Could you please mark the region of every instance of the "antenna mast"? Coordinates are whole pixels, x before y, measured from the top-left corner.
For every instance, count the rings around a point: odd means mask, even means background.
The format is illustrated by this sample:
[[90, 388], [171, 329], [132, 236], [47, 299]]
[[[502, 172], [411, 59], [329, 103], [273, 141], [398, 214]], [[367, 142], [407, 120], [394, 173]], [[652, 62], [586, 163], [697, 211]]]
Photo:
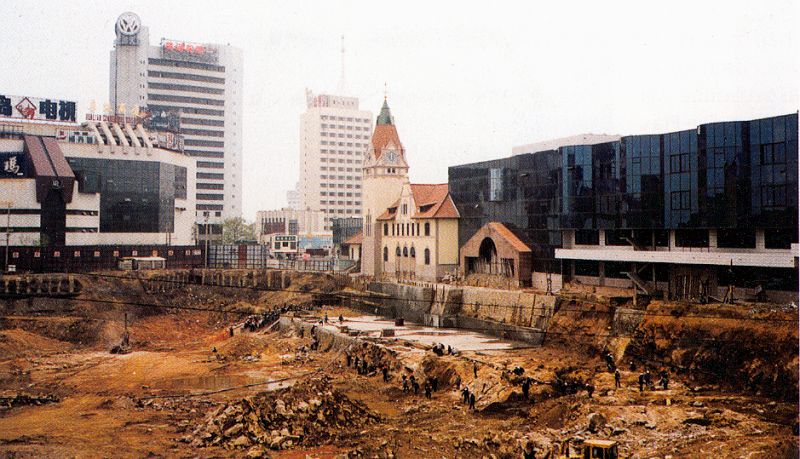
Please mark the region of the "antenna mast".
[[345, 95], [346, 90], [345, 67], [345, 54], [344, 35], [341, 35], [341, 71], [340, 78], [338, 86], [337, 91], [339, 95]]

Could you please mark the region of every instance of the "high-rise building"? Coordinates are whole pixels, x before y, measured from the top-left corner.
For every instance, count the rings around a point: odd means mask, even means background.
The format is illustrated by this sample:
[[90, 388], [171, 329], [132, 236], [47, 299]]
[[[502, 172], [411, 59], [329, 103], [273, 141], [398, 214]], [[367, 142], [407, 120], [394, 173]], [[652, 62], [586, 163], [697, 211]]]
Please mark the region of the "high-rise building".
[[325, 230], [331, 230], [331, 218], [360, 217], [362, 204], [362, 168], [363, 156], [369, 142], [372, 125], [372, 115], [370, 111], [359, 110], [359, 98], [324, 94], [314, 95], [311, 91], [307, 91], [307, 111], [300, 116], [300, 181], [301, 209], [322, 210], [325, 214]]
[[159, 129], [170, 129], [183, 135], [185, 152], [196, 159], [196, 174], [197, 184], [195, 216], [197, 222], [212, 225], [199, 231], [202, 239], [206, 234], [221, 236], [221, 223], [225, 218], [240, 217], [242, 212], [242, 53], [240, 49], [224, 44], [193, 43], [163, 37], [158, 45], [150, 45], [149, 31], [135, 13], [127, 12], [119, 16], [115, 25], [116, 39], [110, 55], [110, 103], [116, 113], [133, 112], [145, 108], [151, 115], [150, 122]]

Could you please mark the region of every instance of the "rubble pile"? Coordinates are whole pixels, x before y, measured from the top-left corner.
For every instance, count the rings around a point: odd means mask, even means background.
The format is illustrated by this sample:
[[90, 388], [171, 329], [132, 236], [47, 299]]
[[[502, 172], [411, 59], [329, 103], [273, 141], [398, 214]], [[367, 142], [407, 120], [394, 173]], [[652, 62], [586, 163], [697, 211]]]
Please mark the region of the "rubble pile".
[[206, 422], [194, 431], [192, 445], [197, 446], [221, 446], [228, 449], [260, 448], [265, 447], [278, 450], [298, 445], [319, 445], [337, 437], [345, 430], [361, 428], [380, 419], [361, 403], [351, 400], [341, 393], [333, 389], [327, 377], [300, 382], [288, 388], [262, 393], [220, 406], [206, 418]]

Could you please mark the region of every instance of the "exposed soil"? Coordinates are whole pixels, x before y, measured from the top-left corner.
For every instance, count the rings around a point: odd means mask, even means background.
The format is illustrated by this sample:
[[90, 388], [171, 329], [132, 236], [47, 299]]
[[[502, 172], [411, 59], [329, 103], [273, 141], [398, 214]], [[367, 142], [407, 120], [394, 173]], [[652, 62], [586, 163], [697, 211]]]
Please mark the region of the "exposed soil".
[[[0, 324], [0, 400], [19, 400], [0, 408], [0, 456], [17, 457], [395, 457], [520, 457], [524, 448], [544, 450], [567, 438], [604, 438], [618, 440], [625, 458], [731, 457], [770, 458], [797, 457], [796, 417], [797, 363], [796, 324], [728, 320], [723, 317], [791, 317], [794, 312], [728, 307], [693, 308], [655, 303], [648, 307], [674, 313], [648, 316], [631, 337], [609, 338], [608, 322], [597, 321], [598, 314], [564, 313], [553, 321], [554, 333], [541, 348], [463, 351], [458, 355], [436, 356], [426, 345], [402, 340], [347, 337], [328, 324], [318, 351], [304, 351], [313, 343], [309, 334], [286, 328], [246, 332], [237, 327], [232, 338], [228, 327], [240, 323], [245, 313], [260, 312], [289, 303], [312, 302], [311, 292], [332, 291], [342, 286], [336, 279], [308, 275], [294, 279], [289, 293], [189, 286], [157, 294], [146, 293], [133, 281], [98, 279], [75, 300], [40, 299], [4, 303], [6, 317]], [[643, 364], [672, 369], [669, 390], [640, 390], [636, 380]], [[401, 390], [402, 374], [423, 380], [436, 375], [440, 386], [430, 399]], [[622, 387], [616, 390], [613, 377], [598, 354], [605, 347], [613, 352], [621, 364]], [[127, 311], [133, 353], [112, 355], [107, 350], [123, 336], [123, 313]], [[362, 376], [346, 364], [346, 354], [364, 356], [378, 370]], [[347, 319], [361, 314], [339, 307], [309, 311], [316, 321], [326, 312], [333, 323], [340, 313]], [[454, 386], [458, 378], [476, 394], [476, 410], [469, 409]], [[522, 396], [521, 379], [509, 371], [519, 365], [532, 380], [528, 401]], [[225, 309], [227, 313], [172, 310], [170, 304]], [[86, 302], [101, 298], [156, 304], [161, 307]], [[389, 382], [383, 382], [379, 367], [388, 366]], [[568, 332], [586, 331], [582, 339], [569, 339]], [[591, 399], [584, 388], [588, 382], [596, 388]], [[636, 361], [636, 372], [628, 369], [627, 361]], [[713, 321], [692, 316], [718, 315]], [[709, 338], [725, 337], [724, 346]], [[776, 345], [794, 338], [796, 344]]]

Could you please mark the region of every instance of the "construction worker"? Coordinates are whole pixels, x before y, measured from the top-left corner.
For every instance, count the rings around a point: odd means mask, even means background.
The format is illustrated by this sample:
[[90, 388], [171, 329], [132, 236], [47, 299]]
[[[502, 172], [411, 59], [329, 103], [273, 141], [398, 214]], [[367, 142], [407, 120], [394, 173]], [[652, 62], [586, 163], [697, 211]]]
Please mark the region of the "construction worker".
[[383, 376], [383, 380], [385, 383], [389, 381], [388, 374], [388, 367], [385, 365], [383, 365], [381, 369], [382, 374]]
[[528, 400], [529, 398], [530, 382], [530, 378], [525, 378], [525, 379], [522, 384], [522, 388], [524, 400]]
[[408, 392], [408, 380], [405, 374], [403, 374], [402, 377], [402, 389], [404, 393], [407, 392]]
[[467, 386], [464, 386], [463, 390], [462, 388], [462, 401], [465, 405], [466, 404], [469, 402], [469, 390]]
[[616, 370], [616, 365], [613, 358], [612, 354], [610, 352], [606, 351], [605, 356], [605, 358], [607, 366], [609, 372], [611, 372]]
[[475, 404], [476, 400], [475, 395], [474, 393], [470, 393], [469, 398], [469, 405], [468, 409], [475, 410]]
[[589, 398], [592, 398], [593, 393], [595, 389], [595, 388], [592, 383], [587, 383], [586, 388], [588, 395]]
[[417, 381], [413, 379], [412, 380], [412, 384], [414, 395], [417, 395], [419, 390], [419, 385]]
[[660, 380], [663, 390], [668, 390], [669, 375], [666, 369], [665, 369], [660, 372], [660, 374], [661, 380]]
[[460, 375], [457, 375], [455, 381], [455, 385], [457, 390], [460, 390], [461, 383], [462, 381]]
[[341, 323], [345, 322], [344, 321], [343, 315], [341, 313], [338, 318], [338, 321]]
[[621, 388], [621, 375], [618, 369], [616, 369], [614, 374], [615, 384], [615, 388]]
[[643, 392], [644, 390], [644, 386], [646, 381], [646, 377], [644, 373], [641, 373], [639, 376], [638, 380], [639, 384], [640, 392]]
[[431, 399], [432, 397], [432, 388], [430, 383], [428, 382], [426, 382], [424, 386], [424, 390], [425, 396], [426, 398]]
[[327, 312], [324, 315], [324, 323], [327, 324], [329, 320]]
[[431, 379], [431, 383], [432, 389], [435, 393], [436, 392], [438, 391], [438, 378], [437, 376], [433, 376]]
[[477, 378], [478, 374], [478, 368], [477, 363], [473, 362], [473, 373], [475, 378]]

